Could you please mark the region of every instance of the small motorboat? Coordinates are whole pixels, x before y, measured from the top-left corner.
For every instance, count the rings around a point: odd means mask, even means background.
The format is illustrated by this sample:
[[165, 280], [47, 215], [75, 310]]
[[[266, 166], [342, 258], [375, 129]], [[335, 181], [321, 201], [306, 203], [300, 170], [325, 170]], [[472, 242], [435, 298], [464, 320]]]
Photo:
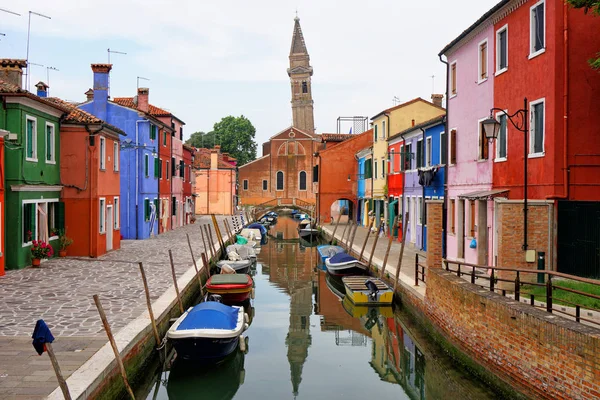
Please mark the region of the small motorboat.
[[303, 219], [298, 226], [299, 237], [305, 240], [310, 241], [315, 241], [318, 237], [320, 233], [318, 229], [316, 229], [314, 225], [310, 219]]
[[328, 272], [333, 275], [360, 275], [365, 273], [367, 269], [367, 265], [361, 262], [355, 258], [351, 256], [346, 253], [339, 253], [325, 260], [325, 264]]
[[241, 236], [245, 238], [250, 241], [260, 242], [262, 237], [261, 230], [259, 229], [255, 229], [243, 228], [239, 234], [239, 236]]
[[328, 273], [326, 273], [325, 281], [327, 286], [333, 294], [337, 296], [341, 300], [343, 300], [345, 296], [345, 290], [344, 285], [340, 278], [332, 275]]
[[341, 279], [344, 284], [346, 296], [356, 305], [391, 305], [393, 300], [393, 291], [385, 282], [378, 278], [361, 276], [346, 276]]
[[244, 302], [251, 297], [253, 286], [253, 280], [249, 274], [223, 274], [213, 275], [206, 281], [206, 291], [210, 294], [220, 295], [223, 303], [226, 304], [236, 304]]
[[345, 252], [344, 251], [344, 250], [341, 246], [331, 245], [320, 245], [316, 247], [322, 263], [325, 263], [325, 260], [339, 253]]
[[188, 309], [184, 314], [179, 317], [167, 332], [167, 337], [172, 343], [177, 353], [177, 359], [202, 361], [213, 363], [221, 361], [236, 349], [243, 333], [247, 328], [248, 317], [244, 314], [244, 307], [226, 305], [215, 301], [206, 301]]
[[253, 260], [243, 260], [235, 261], [223, 260], [219, 260], [216, 264], [219, 274], [224, 266], [227, 266], [234, 270], [236, 274], [248, 274], [253, 263]]
[[247, 226], [246, 228], [251, 229], [258, 229], [260, 232], [262, 236], [268, 235], [267, 234], [267, 228], [262, 224], [256, 222]]
[[240, 244], [233, 244], [226, 247], [227, 258], [234, 261], [241, 260], [255, 260], [257, 256], [253, 245], [249, 244], [242, 245]]

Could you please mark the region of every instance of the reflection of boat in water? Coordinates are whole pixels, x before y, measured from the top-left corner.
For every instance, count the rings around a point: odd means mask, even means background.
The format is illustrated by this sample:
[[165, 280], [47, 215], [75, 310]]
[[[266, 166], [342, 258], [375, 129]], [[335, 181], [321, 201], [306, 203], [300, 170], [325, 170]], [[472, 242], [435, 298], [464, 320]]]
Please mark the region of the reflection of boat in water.
[[386, 306], [378, 306], [356, 305], [346, 296], [342, 302], [343, 307], [346, 312], [353, 317], [357, 318], [361, 318], [366, 316], [369, 314], [381, 315], [388, 318], [393, 316], [393, 310], [390, 305]]
[[200, 367], [195, 363], [189, 361], [177, 359], [171, 368], [167, 385], [167, 390], [168, 398], [172, 400], [187, 399], [199, 399], [224, 400], [233, 398], [244, 381], [245, 376], [244, 363], [245, 353], [237, 351], [218, 365]]
[[300, 246], [307, 248], [317, 247], [319, 244], [318, 240], [316, 239], [311, 240], [307, 240], [301, 237], [299, 239]]
[[326, 272], [326, 276], [325, 281], [327, 286], [331, 291], [334, 294], [341, 300], [344, 299], [345, 295], [345, 290], [344, 285], [341, 279], [330, 274]]

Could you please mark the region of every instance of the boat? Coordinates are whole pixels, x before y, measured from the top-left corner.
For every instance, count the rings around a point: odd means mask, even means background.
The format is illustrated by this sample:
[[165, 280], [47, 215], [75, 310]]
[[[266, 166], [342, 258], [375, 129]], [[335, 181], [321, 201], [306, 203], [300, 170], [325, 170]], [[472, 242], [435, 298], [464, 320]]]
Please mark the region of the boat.
[[179, 317], [167, 332], [167, 337], [172, 343], [177, 353], [177, 359], [202, 361], [213, 363], [221, 361], [237, 348], [242, 334], [247, 328], [247, 317], [244, 312], [244, 307], [230, 306], [214, 301], [206, 301], [188, 309], [184, 314]]
[[232, 354], [217, 365], [203, 366], [199, 366], [193, 362], [184, 360], [176, 359], [170, 370], [166, 387], [168, 398], [174, 400], [195, 400], [199, 398], [199, 393], [202, 393], [202, 398], [211, 399], [230, 400], [234, 398], [239, 388], [245, 382], [245, 372], [244, 368], [245, 352], [237, 351]]
[[325, 264], [328, 272], [333, 275], [360, 275], [366, 273], [367, 265], [361, 262], [355, 258], [344, 252], [335, 254], [335, 255], [325, 260]]
[[310, 219], [303, 219], [298, 226], [298, 231], [299, 237], [305, 240], [310, 241], [315, 241], [318, 237], [320, 233], [319, 230], [314, 227], [314, 225]]
[[256, 242], [260, 242], [262, 237], [261, 230], [259, 229], [255, 229], [243, 228], [239, 234], [239, 236], [241, 236], [247, 239], [247, 240], [251, 240]]
[[393, 298], [393, 291], [385, 282], [378, 278], [361, 276], [346, 276], [341, 279], [344, 284], [346, 296], [356, 305], [391, 305]]
[[230, 260], [254, 260], [257, 258], [255, 250], [252, 244], [233, 244], [226, 247], [227, 258]]
[[340, 278], [332, 275], [326, 272], [325, 281], [327, 286], [333, 294], [337, 296], [341, 300], [343, 300], [345, 296], [345, 290], [344, 285]]
[[253, 287], [253, 281], [250, 275], [246, 274], [239, 274], [221, 274], [213, 275], [206, 281], [206, 291], [210, 294], [220, 295], [223, 303], [226, 304], [236, 304], [244, 302], [250, 298]]
[[265, 226], [265, 225], [256, 222], [251, 224], [250, 224], [245, 228], [252, 229], [258, 229], [260, 232], [262, 236], [268, 235], [267, 234], [267, 229]]
[[344, 251], [344, 250], [341, 246], [331, 245], [320, 245], [316, 247], [322, 263], [325, 263], [325, 260], [339, 253], [345, 252]]
[[226, 265], [233, 269], [236, 274], [248, 274], [253, 263], [253, 260], [243, 260], [235, 261], [223, 260], [219, 260], [216, 264], [219, 274], [222, 268]]

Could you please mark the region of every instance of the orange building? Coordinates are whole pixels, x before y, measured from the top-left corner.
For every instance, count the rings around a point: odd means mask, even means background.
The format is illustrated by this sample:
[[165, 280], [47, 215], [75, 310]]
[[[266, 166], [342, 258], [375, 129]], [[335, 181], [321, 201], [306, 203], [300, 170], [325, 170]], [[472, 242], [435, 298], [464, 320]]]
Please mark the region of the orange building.
[[48, 99], [71, 110], [63, 120], [60, 129], [61, 180], [63, 185], [62, 200], [65, 204], [65, 225], [66, 235], [74, 240], [72, 245], [67, 249], [70, 256], [82, 256], [97, 257], [111, 250], [120, 248], [121, 237], [120, 232], [120, 174], [119, 169], [120, 135], [126, 135], [123, 131], [78, 108], [74, 105], [56, 98]]
[[9, 133], [6, 131], [0, 130], [0, 276], [3, 276], [5, 273], [4, 240], [5, 235], [4, 202], [4, 137]]
[[213, 214], [233, 215], [236, 204], [236, 168], [231, 158], [227, 155], [220, 152], [220, 146], [216, 145], [213, 149], [200, 148], [196, 150], [194, 161], [195, 183], [195, 192], [196, 196], [195, 205], [195, 213], [200, 215]]

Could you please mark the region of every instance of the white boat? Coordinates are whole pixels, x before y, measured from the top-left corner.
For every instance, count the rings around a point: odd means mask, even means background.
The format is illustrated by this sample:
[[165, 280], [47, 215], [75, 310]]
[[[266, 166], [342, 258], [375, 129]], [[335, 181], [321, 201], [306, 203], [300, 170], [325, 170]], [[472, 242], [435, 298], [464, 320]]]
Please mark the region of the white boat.
[[328, 272], [333, 275], [357, 275], [364, 274], [367, 269], [367, 265], [363, 263], [355, 258], [347, 254], [342, 252], [335, 255], [325, 260], [325, 264]]
[[226, 247], [227, 256], [231, 260], [252, 260], [256, 259], [256, 253], [253, 245], [249, 244], [242, 245], [238, 244], [233, 244]]
[[241, 236], [245, 238], [250, 241], [259, 242], [260, 242], [262, 237], [261, 233], [259, 229], [255, 229], [245, 228], [238, 234]]

